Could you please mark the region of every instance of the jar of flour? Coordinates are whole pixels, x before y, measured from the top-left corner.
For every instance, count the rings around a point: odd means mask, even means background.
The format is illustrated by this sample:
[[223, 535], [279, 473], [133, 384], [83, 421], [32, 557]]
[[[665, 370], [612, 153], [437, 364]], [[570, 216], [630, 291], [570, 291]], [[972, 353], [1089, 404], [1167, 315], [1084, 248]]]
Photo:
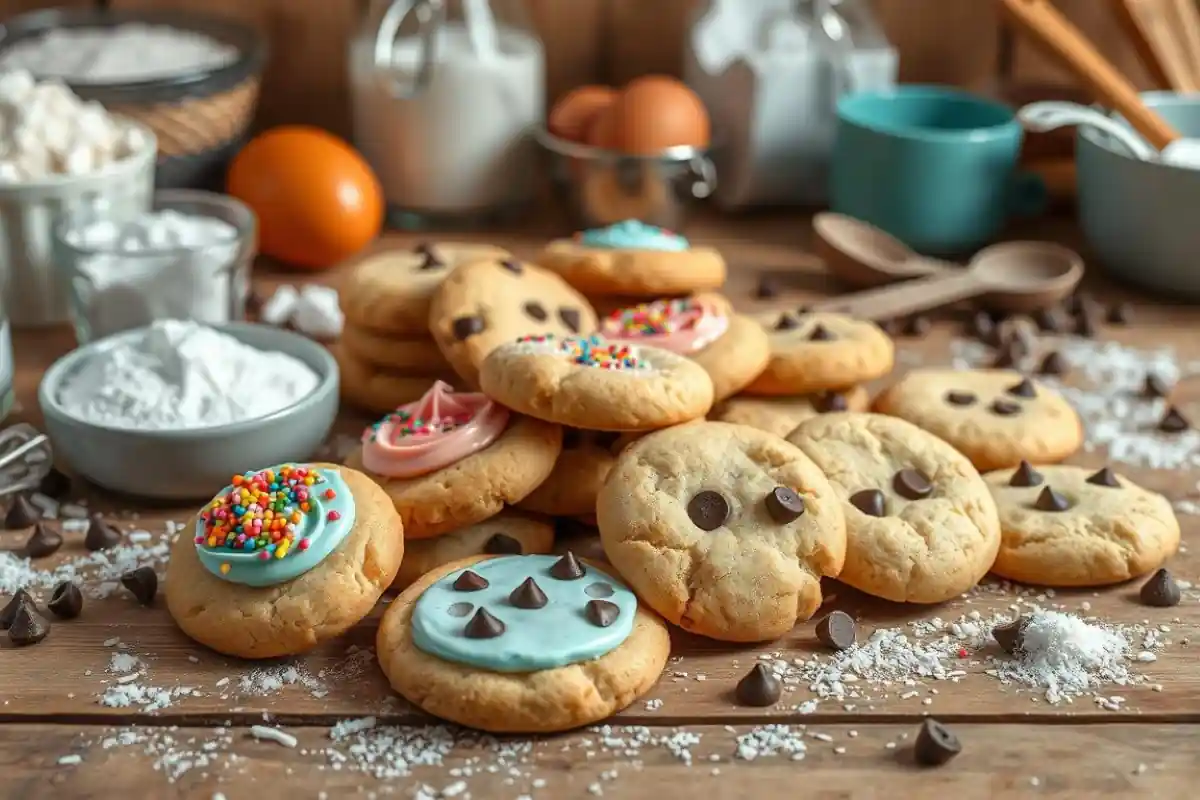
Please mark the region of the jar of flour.
[[522, 0], [374, 0], [364, 28], [351, 43], [349, 67], [355, 143], [382, 182], [392, 223], [405, 227], [497, 217], [533, 199], [538, 155], [530, 133], [543, 121], [545, 98], [543, 45], [527, 21]]

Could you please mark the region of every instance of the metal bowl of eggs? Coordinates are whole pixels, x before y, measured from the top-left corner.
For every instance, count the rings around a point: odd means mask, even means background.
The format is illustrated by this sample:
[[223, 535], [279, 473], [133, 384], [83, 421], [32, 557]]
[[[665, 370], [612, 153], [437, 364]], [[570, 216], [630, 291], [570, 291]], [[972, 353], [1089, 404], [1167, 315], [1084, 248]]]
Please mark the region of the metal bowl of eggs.
[[535, 139], [550, 158], [553, 184], [562, 202], [571, 210], [575, 226], [580, 229], [602, 227], [630, 219], [673, 230], [682, 229], [695, 202], [712, 195], [718, 178], [710, 156], [711, 128], [708, 115], [700, 99], [680, 81], [660, 76], [648, 76], [636, 79], [620, 89], [588, 85], [570, 91], [554, 105], [546, 126], [535, 131]]

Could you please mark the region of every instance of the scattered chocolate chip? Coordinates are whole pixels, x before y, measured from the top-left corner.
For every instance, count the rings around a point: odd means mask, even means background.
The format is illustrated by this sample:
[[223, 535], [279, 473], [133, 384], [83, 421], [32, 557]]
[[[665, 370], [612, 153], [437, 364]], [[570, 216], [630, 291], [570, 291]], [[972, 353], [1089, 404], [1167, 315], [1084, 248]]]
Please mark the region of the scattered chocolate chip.
[[483, 550], [485, 554], [492, 555], [523, 555], [523, 548], [519, 540], [502, 533], [497, 533], [490, 537], [485, 544]]
[[1011, 416], [1020, 413], [1022, 407], [1017, 403], [1002, 399], [997, 399], [991, 404], [990, 409], [994, 414], [1001, 416]]
[[36, 644], [45, 639], [50, 630], [50, 623], [38, 613], [33, 603], [25, 603], [18, 607], [8, 631], [9, 637], [14, 645], [25, 646]]
[[1061, 494], [1056, 491], [1050, 486], [1045, 486], [1039, 495], [1034, 505], [1037, 510], [1049, 512], [1061, 512], [1067, 510], [1070, 506], [1070, 501]]
[[1076, 319], [1076, 326], [1075, 333], [1080, 336], [1088, 338], [1095, 338], [1098, 328], [1093, 311], [1087, 310], [1079, 313]]
[[513, 606], [524, 609], [538, 609], [543, 608], [549, 600], [531, 576], [510, 593], [509, 600]]
[[906, 320], [904, 331], [906, 336], [919, 337], [926, 335], [932, 327], [932, 323], [929, 317], [922, 315], [916, 315]]
[[1126, 325], [1130, 323], [1132, 316], [1132, 312], [1130, 306], [1126, 303], [1118, 303], [1111, 306], [1108, 310], [1106, 318], [1109, 323], [1115, 325]]
[[1037, 396], [1036, 388], [1032, 382], [1027, 378], [1023, 378], [1020, 382], [1009, 387], [1005, 390], [1008, 394], [1024, 398], [1033, 398]]
[[976, 395], [970, 392], [958, 390], [951, 390], [946, 393], [945, 399], [949, 404], [957, 406], [966, 406], [973, 405], [977, 400]]
[[477, 591], [488, 588], [489, 582], [484, 578], [471, 570], [466, 570], [458, 576], [452, 586], [456, 591], [465, 592], [470, 592]]
[[1120, 488], [1120, 484], [1116, 476], [1110, 468], [1106, 466], [1095, 473], [1086, 479], [1087, 483], [1100, 486], [1112, 488]]
[[544, 307], [539, 303], [535, 301], [530, 301], [525, 303], [523, 308], [527, 316], [538, 322], [543, 322], [548, 318], [548, 314]]
[[847, 613], [840, 611], [832, 611], [817, 622], [815, 630], [818, 640], [827, 647], [839, 651], [846, 650], [855, 644], [857, 633], [857, 625], [853, 618]]
[[1041, 485], [1044, 481], [1042, 474], [1035, 470], [1031, 464], [1026, 460], [1022, 460], [1010, 478], [1009, 485], [1013, 487], [1027, 488]]
[[898, 471], [893, 478], [893, 488], [900, 496], [910, 500], [919, 500], [927, 497], [933, 492], [933, 486], [925, 474], [915, 468], [905, 468]]
[[122, 575], [120, 580], [123, 586], [130, 591], [141, 605], [148, 606], [152, 604], [156, 596], [158, 585], [158, 578], [154, 569], [148, 566], [143, 566]]
[[933, 767], [944, 765], [960, 753], [963, 747], [957, 736], [942, 724], [929, 717], [923, 721], [915, 741], [913, 753], [917, 765]]
[[54, 467], [51, 467], [47, 474], [43, 478], [39, 486], [39, 492], [54, 499], [60, 499], [69, 493], [71, 486], [71, 480], [66, 474]]
[[766, 497], [766, 506], [769, 514], [774, 521], [782, 525], [790, 523], [805, 513], [805, 504], [803, 498], [796, 492], [788, 487], [776, 486]]
[[1166, 411], [1164, 415], [1158, 424], [1158, 430], [1170, 433], [1177, 433], [1185, 431], [1191, 427], [1189, 421], [1175, 407], [1171, 406]]
[[56, 531], [49, 528], [45, 523], [40, 522], [35, 525], [32, 533], [22, 548], [22, 553], [27, 557], [33, 559], [46, 557], [56, 552], [63, 545], [63, 537]]
[[415, 254], [424, 255], [433, 252], [433, 248], [432, 244], [426, 241], [422, 241], [415, 244], [412, 251]]
[[1063, 325], [1063, 319], [1056, 309], [1050, 308], [1043, 308], [1035, 311], [1032, 316], [1033, 321], [1041, 331], [1048, 332], [1061, 332]]
[[764, 275], [760, 277], [755, 290], [755, 296], [760, 299], [768, 299], [776, 297], [779, 293], [779, 284], [776, 278], [770, 275]]
[[849, 406], [848, 401], [845, 395], [839, 392], [833, 391], [819, 393], [815, 399], [814, 404], [815, 408], [821, 413], [848, 411]]
[[971, 333], [978, 339], [987, 343], [990, 338], [995, 332], [996, 326], [990, 315], [984, 311], [979, 311], [974, 314], [971, 320]]
[[1015, 344], [1015, 339], [1002, 344], [995, 358], [991, 364], [992, 369], [1008, 369], [1019, 368], [1023, 355], [1019, 352], [1020, 346]]
[[1070, 365], [1065, 356], [1057, 351], [1051, 351], [1042, 360], [1038, 369], [1039, 374], [1061, 376], [1067, 374], [1070, 370]]
[[462, 341], [467, 339], [484, 331], [486, 326], [482, 317], [475, 315], [469, 315], [456, 318], [452, 323], [452, 333], [457, 340]]
[[1028, 616], [1022, 616], [1007, 623], [995, 626], [992, 631], [993, 637], [1001, 648], [1010, 655], [1014, 655], [1022, 649], [1025, 628], [1029, 620]]
[[557, 580], [575, 580], [581, 578], [586, 574], [586, 570], [570, 550], [550, 567], [550, 575]]
[[512, 259], [504, 259], [499, 262], [500, 267], [508, 271], [517, 275], [523, 274], [524, 266], [519, 262]]
[[40, 511], [23, 495], [17, 495], [4, 518], [4, 527], [9, 530], [25, 529], [32, 526], [42, 518]]
[[774, 326], [775, 331], [791, 330], [797, 328], [799, 325], [798, 321], [785, 311], [780, 316]]
[[849, 502], [860, 511], [868, 516], [881, 517], [885, 516], [885, 497], [879, 489], [869, 489], [857, 492], [849, 498]]
[[606, 600], [594, 599], [588, 602], [585, 607], [585, 614], [590, 623], [599, 627], [610, 627], [619, 616], [620, 610], [616, 604]]
[[468, 622], [464, 628], [464, 634], [467, 638], [478, 639], [486, 639], [495, 638], [503, 634], [506, 629], [505, 624], [484, 608], [479, 608]]
[[31, 595], [25, 589], [20, 589], [13, 595], [9, 601], [0, 612], [0, 630], [7, 630], [11, 626], [17, 610], [24, 604], [34, 605], [34, 601]]
[[424, 257], [422, 262], [419, 266], [419, 270], [424, 271], [438, 269], [442, 268], [446, 266], [445, 262], [430, 248], [423, 253]]
[[73, 619], [80, 615], [83, 605], [83, 597], [78, 585], [71, 581], [64, 581], [56, 586], [47, 605], [48, 610], [61, 619]]
[[574, 308], [564, 308], [559, 309], [558, 315], [561, 322], [572, 334], [579, 333], [581, 328], [581, 315], [579, 310]]
[[1080, 314], [1089, 309], [1094, 305], [1094, 301], [1090, 293], [1083, 291], [1078, 291], [1068, 298], [1066, 305], [1069, 312], [1073, 314]]
[[1172, 607], [1178, 605], [1181, 600], [1181, 591], [1179, 586], [1167, 569], [1160, 567], [1140, 589], [1139, 598], [1143, 604], [1154, 607]]
[[720, 492], [705, 490], [696, 494], [688, 503], [687, 512], [693, 523], [702, 530], [711, 531], [725, 524], [730, 511], [728, 502]]
[[1171, 388], [1163, 378], [1151, 373], [1146, 375], [1143, 383], [1142, 394], [1147, 397], [1154, 398], [1164, 398], [1170, 395]]
[[807, 336], [810, 341], [831, 341], [837, 339], [837, 336], [822, 325], [818, 323]]
[[782, 693], [782, 684], [778, 677], [766, 665], [758, 663], [736, 684], [735, 695], [738, 703], [744, 706], [759, 707], [765, 707], [773, 705], [779, 701]]
[[94, 514], [91, 518], [85, 535], [84, 544], [89, 551], [98, 551], [113, 547], [121, 541], [120, 533], [112, 526], [105, 522], [99, 514]]

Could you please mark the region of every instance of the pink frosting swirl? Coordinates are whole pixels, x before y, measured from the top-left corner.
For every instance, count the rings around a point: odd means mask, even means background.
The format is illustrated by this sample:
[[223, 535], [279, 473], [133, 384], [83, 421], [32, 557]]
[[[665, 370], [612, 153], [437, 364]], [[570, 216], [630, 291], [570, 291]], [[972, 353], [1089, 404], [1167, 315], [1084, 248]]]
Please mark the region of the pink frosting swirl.
[[724, 308], [712, 299], [698, 298], [660, 300], [615, 311], [601, 323], [600, 334], [610, 341], [654, 346], [683, 355], [693, 353], [707, 346], [724, 334], [728, 328], [729, 320]]
[[362, 457], [364, 467], [374, 474], [398, 478], [412, 478], [444, 468], [488, 446], [503, 433], [509, 418], [509, 410], [479, 393], [458, 393], [447, 383], [437, 380], [419, 401], [403, 406], [376, 423], [363, 434]]

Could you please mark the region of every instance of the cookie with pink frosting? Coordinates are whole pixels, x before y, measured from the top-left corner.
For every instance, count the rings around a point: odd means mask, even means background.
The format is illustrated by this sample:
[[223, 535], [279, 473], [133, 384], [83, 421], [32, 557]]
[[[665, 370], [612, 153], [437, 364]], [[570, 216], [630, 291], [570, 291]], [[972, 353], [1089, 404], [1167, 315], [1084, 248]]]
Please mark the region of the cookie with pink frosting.
[[602, 320], [598, 332], [608, 340], [634, 345], [649, 345], [688, 357], [705, 369], [713, 383], [715, 402], [738, 393], [756, 379], [766, 366], [770, 355], [769, 339], [762, 327], [751, 318], [735, 313], [726, 298], [717, 294], [707, 293], [684, 298], [664, 299], [632, 306], [615, 311]]
[[484, 521], [533, 492], [550, 473], [561, 450], [562, 430], [558, 425], [522, 416], [478, 393], [458, 392], [446, 382], [436, 381], [418, 401], [401, 406], [372, 425], [363, 434], [361, 446], [348, 457], [347, 464], [372, 476], [385, 490], [404, 520], [406, 538], [417, 539], [432, 537]]

